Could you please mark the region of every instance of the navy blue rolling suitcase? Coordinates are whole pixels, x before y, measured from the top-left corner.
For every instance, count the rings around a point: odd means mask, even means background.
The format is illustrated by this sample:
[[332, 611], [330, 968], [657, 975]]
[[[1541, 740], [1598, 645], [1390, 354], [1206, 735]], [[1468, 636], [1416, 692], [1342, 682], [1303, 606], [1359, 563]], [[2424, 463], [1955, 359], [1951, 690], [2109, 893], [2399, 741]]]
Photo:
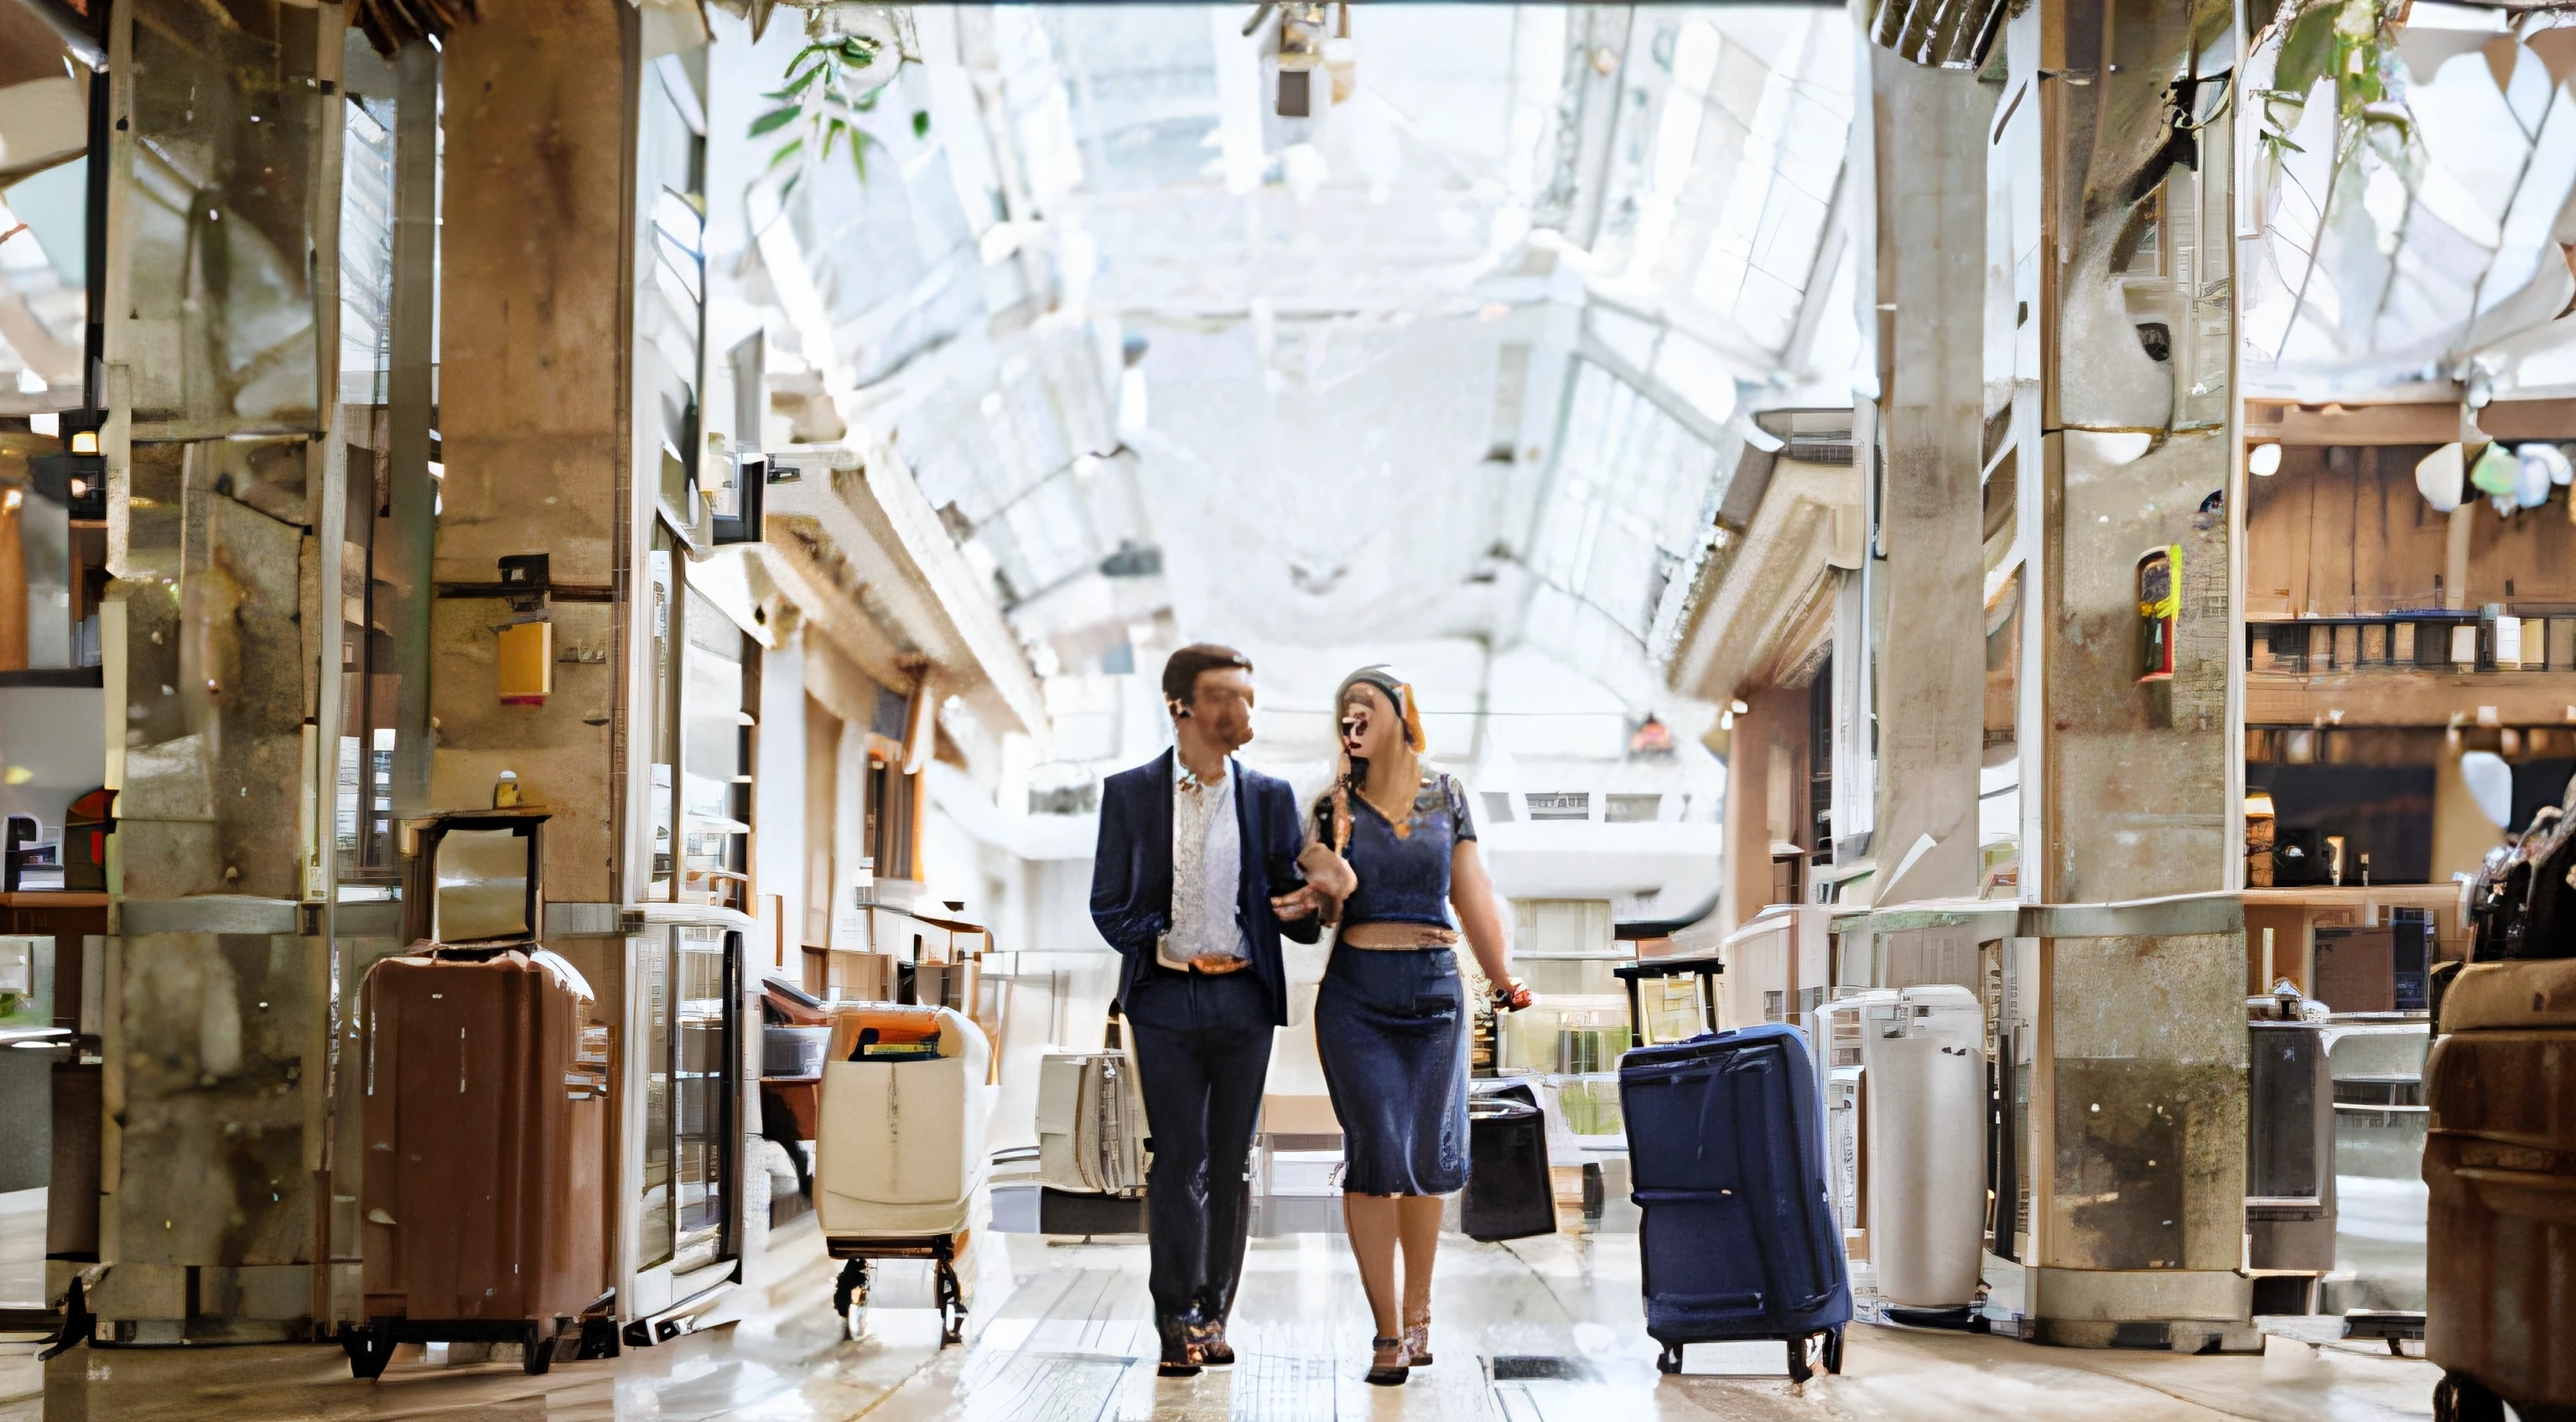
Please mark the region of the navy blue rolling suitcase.
[[1852, 1304], [1843, 1250], [1826, 1191], [1826, 1165], [1817, 1086], [1804, 1034], [1794, 1026], [1767, 1024], [1632, 1050], [1620, 1060], [1620, 1087], [1639, 1228], [1647, 1330], [1663, 1347], [1658, 1369], [1678, 1373], [1686, 1344], [1763, 1338], [1786, 1341], [1790, 1377], [1802, 1382], [1813, 1373], [1818, 1351], [1826, 1371], [1838, 1373]]

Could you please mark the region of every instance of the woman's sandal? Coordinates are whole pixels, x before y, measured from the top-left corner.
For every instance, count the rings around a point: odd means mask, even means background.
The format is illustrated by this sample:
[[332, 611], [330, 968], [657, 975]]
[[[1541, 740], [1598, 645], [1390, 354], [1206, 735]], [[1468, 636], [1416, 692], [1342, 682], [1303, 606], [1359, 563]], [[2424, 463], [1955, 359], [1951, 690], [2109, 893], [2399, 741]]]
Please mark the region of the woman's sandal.
[[1231, 1367], [1235, 1362], [1235, 1353], [1225, 1339], [1223, 1323], [1195, 1323], [1189, 1326], [1188, 1335], [1194, 1355], [1202, 1366], [1210, 1368]]
[[1381, 1337], [1372, 1339], [1372, 1364], [1364, 1379], [1367, 1383], [1380, 1386], [1403, 1385], [1409, 1376], [1408, 1353], [1403, 1337]]
[[1428, 1337], [1428, 1323], [1426, 1319], [1421, 1322], [1406, 1325], [1403, 1330], [1402, 1339], [1407, 1355], [1408, 1367], [1429, 1367], [1434, 1361]]
[[1157, 1370], [1158, 1377], [1169, 1379], [1194, 1377], [1199, 1374], [1205, 1361], [1199, 1346], [1183, 1337], [1168, 1337], [1163, 1340], [1162, 1351]]

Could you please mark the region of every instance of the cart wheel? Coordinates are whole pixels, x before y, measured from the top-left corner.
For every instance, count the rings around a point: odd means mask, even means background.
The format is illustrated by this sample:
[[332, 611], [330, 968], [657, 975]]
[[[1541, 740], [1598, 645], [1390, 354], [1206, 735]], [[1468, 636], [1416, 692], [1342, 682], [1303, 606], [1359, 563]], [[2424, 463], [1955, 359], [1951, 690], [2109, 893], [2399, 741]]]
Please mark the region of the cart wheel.
[[854, 1305], [864, 1303], [867, 1286], [867, 1276], [865, 1260], [853, 1259], [846, 1262], [836, 1282], [834, 1296], [834, 1309], [837, 1314], [845, 1316]]
[[1787, 1339], [1786, 1344], [1787, 1370], [1790, 1381], [1794, 1384], [1804, 1384], [1813, 1376], [1813, 1369], [1810, 1357], [1811, 1338], [1804, 1335]]
[[554, 1339], [544, 1331], [543, 1325], [530, 1324], [523, 1345], [523, 1370], [529, 1376], [543, 1376], [550, 1370], [554, 1355]]
[[1683, 1353], [1681, 1345], [1667, 1345], [1659, 1353], [1656, 1366], [1659, 1372], [1666, 1374], [1678, 1374], [1682, 1371]]
[[349, 1361], [353, 1378], [360, 1380], [374, 1380], [380, 1378], [389, 1364], [394, 1345], [390, 1336], [369, 1328], [358, 1328], [345, 1331], [340, 1340]]
[[2499, 1397], [2467, 1374], [2447, 1371], [2434, 1390], [2433, 1411], [2436, 1422], [2503, 1422], [2504, 1410]]
[[943, 1259], [937, 1265], [937, 1298], [943, 1327], [942, 1347], [962, 1342], [964, 1324], [967, 1311], [963, 1298], [962, 1284], [957, 1275], [952, 1261]]
[[1845, 1336], [1845, 1328], [1839, 1326], [1826, 1333], [1823, 1354], [1824, 1367], [1828, 1374], [1839, 1375], [1842, 1371]]

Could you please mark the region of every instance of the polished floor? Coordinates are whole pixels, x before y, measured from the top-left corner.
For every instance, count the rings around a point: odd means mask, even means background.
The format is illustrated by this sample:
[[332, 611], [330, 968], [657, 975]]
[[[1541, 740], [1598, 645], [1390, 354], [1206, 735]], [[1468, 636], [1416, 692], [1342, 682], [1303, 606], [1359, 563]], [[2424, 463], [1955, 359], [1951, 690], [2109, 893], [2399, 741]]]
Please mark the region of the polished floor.
[[698, 1333], [606, 1363], [564, 1364], [535, 1379], [509, 1361], [449, 1365], [407, 1348], [380, 1384], [352, 1382], [336, 1348], [96, 1349], [36, 1365], [32, 1346], [0, 1343], [0, 1422], [206, 1422], [210, 1419], [499, 1419], [503, 1422], [676, 1419], [1060, 1422], [1474, 1418], [1474, 1422], [1684, 1422], [1706, 1419], [2014, 1419], [2018, 1422], [2176, 1422], [2227, 1417], [2312, 1422], [2428, 1417], [2435, 1370], [2423, 1360], [2272, 1337], [2263, 1356], [2203, 1357], [2045, 1349], [2008, 1340], [1854, 1328], [1843, 1375], [1791, 1388], [1776, 1344], [1692, 1349], [1687, 1376], [1660, 1377], [1641, 1327], [1634, 1235], [1556, 1236], [1499, 1247], [1445, 1238], [1435, 1305], [1436, 1363], [1396, 1390], [1364, 1385], [1366, 1317], [1344, 1241], [1313, 1234], [1254, 1242], [1234, 1333], [1242, 1363], [1186, 1382], [1155, 1379], [1141, 1243], [1060, 1243], [1029, 1235], [988, 1235], [973, 1253], [975, 1306], [966, 1346], [939, 1350], [926, 1280], [888, 1265], [858, 1340], [845, 1340], [828, 1310], [832, 1271], [808, 1220], [772, 1238], [762, 1283], [736, 1291]]

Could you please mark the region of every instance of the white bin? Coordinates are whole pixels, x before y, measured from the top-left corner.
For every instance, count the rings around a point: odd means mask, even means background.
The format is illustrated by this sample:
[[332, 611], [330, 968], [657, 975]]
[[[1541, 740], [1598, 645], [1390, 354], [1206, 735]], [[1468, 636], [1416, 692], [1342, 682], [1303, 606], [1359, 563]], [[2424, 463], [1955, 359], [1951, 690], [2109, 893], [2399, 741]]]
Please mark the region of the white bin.
[[1974, 1304], [1981, 1272], [1985, 1197], [1985, 1064], [1982, 1009], [1971, 991], [1950, 984], [1912, 987], [1862, 1008], [1869, 1244], [1880, 1296], [1891, 1307], [1944, 1311]]

